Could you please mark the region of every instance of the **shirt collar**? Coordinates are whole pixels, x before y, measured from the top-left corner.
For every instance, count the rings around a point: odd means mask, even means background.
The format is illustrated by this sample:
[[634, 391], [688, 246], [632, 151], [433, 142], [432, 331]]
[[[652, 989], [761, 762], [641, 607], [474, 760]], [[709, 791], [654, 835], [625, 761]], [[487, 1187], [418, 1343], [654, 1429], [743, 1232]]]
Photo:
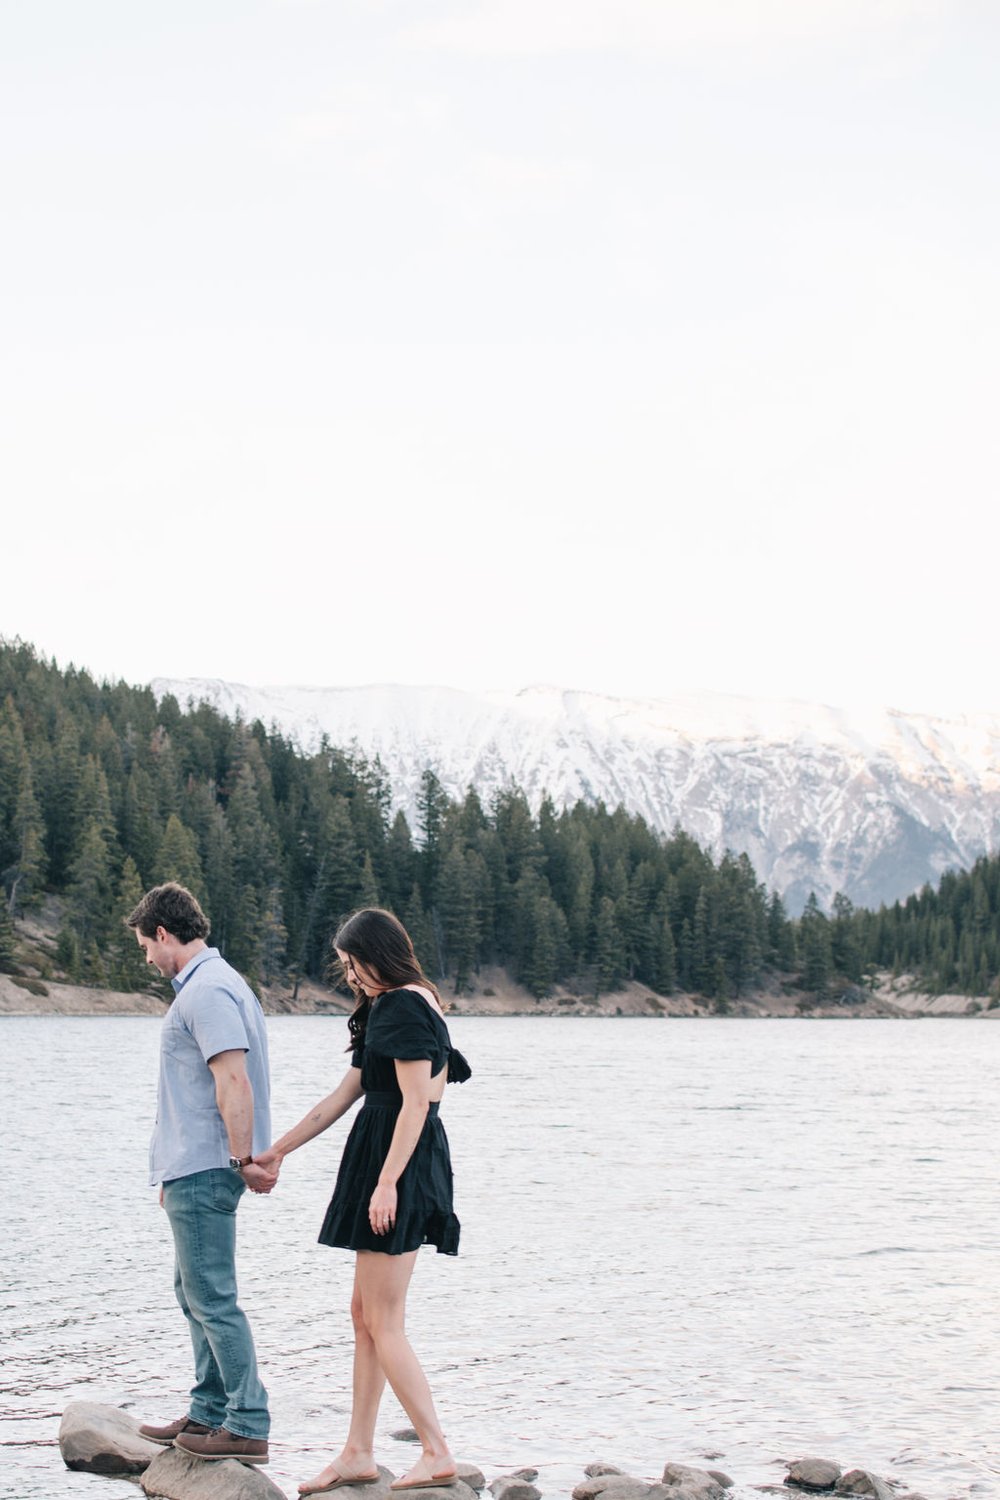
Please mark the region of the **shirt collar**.
[[179, 993], [181, 989], [188, 981], [198, 966], [208, 959], [219, 957], [219, 949], [209, 947], [199, 952], [191, 958], [181, 971], [170, 981], [175, 993]]

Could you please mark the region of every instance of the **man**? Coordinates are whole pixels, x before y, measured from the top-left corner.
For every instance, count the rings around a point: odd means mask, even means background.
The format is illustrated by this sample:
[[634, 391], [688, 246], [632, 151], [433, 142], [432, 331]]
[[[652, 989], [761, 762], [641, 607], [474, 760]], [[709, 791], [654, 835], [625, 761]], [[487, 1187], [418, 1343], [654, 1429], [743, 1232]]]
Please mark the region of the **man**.
[[164, 1427], [141, 1426], [142, 1435], [206, 1461], [234, 1458], [246, 1464], [268, 1463], [269, 1413], [249, 1325], [237, 1301], [235, 1262], [235, 1210], [246, 1189], [269, 1193], [277, 1178], [251, 1160], [270, 1143], [269, 1080], [266, 1030], [260, 1002], [243, 979], [205, 940], [210, 926], [193, 894], [172, 881], [150, 890], [127, 919], [148, 961], [170, 980], [176, 995], [164, 1020], [161, 1039], [157, 1116], [150, 1149], [150, 1182], [161, 1185], [160, 1200], [170, 1221], [176, 1252], [174, 1291], [191, 1330], [195, 1371], [188, 1415]]

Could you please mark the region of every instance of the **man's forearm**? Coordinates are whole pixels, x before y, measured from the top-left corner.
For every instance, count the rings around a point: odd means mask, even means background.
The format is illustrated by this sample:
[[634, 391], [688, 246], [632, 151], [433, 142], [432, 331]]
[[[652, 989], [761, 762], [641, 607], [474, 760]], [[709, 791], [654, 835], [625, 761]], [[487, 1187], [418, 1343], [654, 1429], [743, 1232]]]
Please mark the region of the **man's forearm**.
[[217, 1079], [216, 1088], [217, 1104], [228, 1134], [230, 1155], [241, 1159], [251, 1155], [253, 1148], [253, 1134], [254, 1102], [252, 1085], [247, 1077], [227, 1075]]

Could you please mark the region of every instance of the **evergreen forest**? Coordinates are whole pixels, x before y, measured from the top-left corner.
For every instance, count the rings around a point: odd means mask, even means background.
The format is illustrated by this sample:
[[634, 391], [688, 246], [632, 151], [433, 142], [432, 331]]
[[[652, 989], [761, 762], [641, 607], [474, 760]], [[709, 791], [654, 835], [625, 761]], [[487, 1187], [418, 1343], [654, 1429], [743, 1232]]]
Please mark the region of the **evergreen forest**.
[[148, 987], [149, 977], [133, 935], [122, 921], [149, 885], [175, 878], [196, 892], [212, 922], [212, 940], [255, 984], [326, 978], [332, 935], [343, 916], [359, 905], [384, 904], [403, 918], [428, 973], [462, 991], [484, 965], [502, 965], [537, 998], [562, 981], [603, 994], [634, 978], [663, 995], [679, 989], [709, 997], [720, 1010], [770, 977], [818, 994], [860, 985], [874, 968], [917, 974], [930, 988], [996, 995], [1000, 960], [1000, 860], [988, 858], [895, 906], [867, 913], [840, 896], [827, 916], [813, 896], [800, 919], [790, 920], [778, 895], [767, 891], [744, 854], [713, 857], [680, 829], [666, 838], [623, 810], [583, 804], [559, 811], [546, 799], [535, 815], [520, 790], [507, 788], [485, 807], [472, 786], [460, 801], [449, 798], [431, 767], [421, 777], [416, 829], [397, 811], [382, 767], [354, 750], [324, 744], [312, 755], [260, 723], [231, 722], [207, 704], [183, 708], [169, 695], [158, 704], [149, 688], [96, 680], [85, 671], [57, 666], [20, 640], [0, 642], [0, 967], [13, 951], [12, 918], [29, 914], [50, 895], [60, 897], [59, 968], [77, 982], [128, 990]]

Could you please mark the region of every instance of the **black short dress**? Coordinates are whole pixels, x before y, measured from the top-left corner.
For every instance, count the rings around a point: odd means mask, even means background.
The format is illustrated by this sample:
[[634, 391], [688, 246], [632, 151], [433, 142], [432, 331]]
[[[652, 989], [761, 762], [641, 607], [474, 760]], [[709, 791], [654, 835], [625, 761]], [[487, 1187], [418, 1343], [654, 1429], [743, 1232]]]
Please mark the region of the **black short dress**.
[[401, 1255], [430, 1242], [440, 1253], [457, 1255], [461, 1225], [453, 1210], [453, 1183], [449, 1147], [436, 1102], [430, 1105], [427, 1119], [410, 1159], [397, 1182], [397, 1211], [394, 1225], [387, 1234], [375, 1234], [369, 1221], [369, 1204], [390, 1147], [402, 1099], [394, 1062], [429, 1059], [433, 1077], [448, 1063], [448, 1081], [464, 1081], [472, 1072], [464, 1058], [451, 1044], [447, 1026], [438, 1012], [416, 991], [404, 988], [381, 994], [371, 1006], [361, 1047], [354, 1051], [352, 1063], [360, 1068], [364, 1102], [348, 1135], [332, 1197], [319, 1236], [320, 1244]]

